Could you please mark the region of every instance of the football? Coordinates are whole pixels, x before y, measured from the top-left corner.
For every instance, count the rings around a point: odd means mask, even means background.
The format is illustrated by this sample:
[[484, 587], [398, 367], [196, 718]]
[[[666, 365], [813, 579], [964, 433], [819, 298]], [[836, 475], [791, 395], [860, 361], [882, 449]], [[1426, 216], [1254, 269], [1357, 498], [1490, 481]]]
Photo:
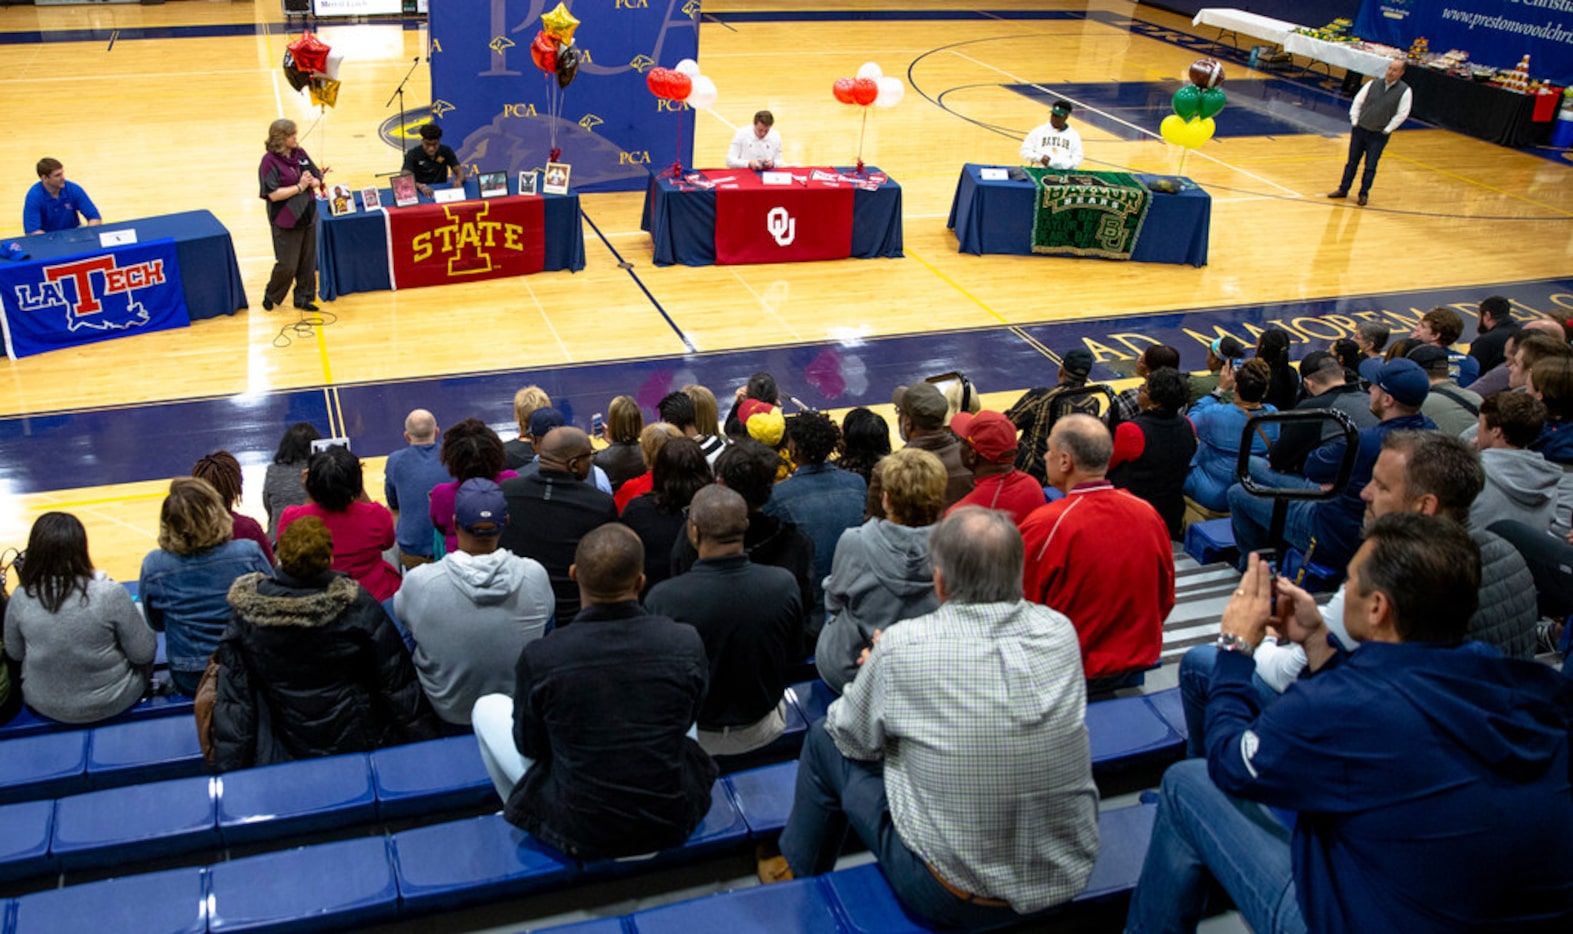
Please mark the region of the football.
[[1198, 60], [1189, 67], [1189, 79], [1195, 85], [1205, 90], [1218, 87], [1224, 79], [1224, 69], [1221, 63], [1214, 59], [1208, 58]]

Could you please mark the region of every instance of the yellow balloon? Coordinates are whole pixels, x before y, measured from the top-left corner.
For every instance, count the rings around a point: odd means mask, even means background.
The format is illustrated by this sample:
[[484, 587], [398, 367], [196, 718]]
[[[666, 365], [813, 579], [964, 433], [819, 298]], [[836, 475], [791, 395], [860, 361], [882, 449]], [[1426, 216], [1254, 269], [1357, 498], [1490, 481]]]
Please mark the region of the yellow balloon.
[[1184, 146], [1186, 124], [1183, 118], [1176, 114], [1171, 114], [1162, 121], [1160, 127], [1160, 133], [1163, 139], [1170, 143]]
[[565, 43], [571, 42], [575, 31], [580, 21], [571, 15], [564, 3], [559, 2], [555, 8], [541, 17], [544, 29], [548, 35]]
[[1185, 144], [1189, 148], [1199, 148], [1212, 138], [1216, 130], [1216, 125], [1213, 118], [1194, 119], [1187, 124], [1187, 140]]

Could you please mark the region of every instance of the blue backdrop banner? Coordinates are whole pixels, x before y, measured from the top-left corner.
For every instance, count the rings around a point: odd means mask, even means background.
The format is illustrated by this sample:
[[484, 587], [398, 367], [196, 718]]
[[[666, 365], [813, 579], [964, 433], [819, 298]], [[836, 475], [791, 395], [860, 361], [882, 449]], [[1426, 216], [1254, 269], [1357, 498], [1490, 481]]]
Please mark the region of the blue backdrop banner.
[[91, 254], [19, 263], [0, 263], [0, 300], [7, 353], [12, 359], [126, 335], [189, 326], [189, 318], [173, 239], [162, 239]]
[[1407, 50], [1415, 38], [1425, 37], [1434, 54], [1456, 49], [1468, 52], [1472, 62], [1503, 69], [1513, 68], [1527, 52], [1531, 57], [1530, 74], [1565, 86], [1573, 82], [1573, 0], [1364, 0], [1354, 31], [1362, 38]]
[[695, 113], [683, 103], [657, 99], [646, 87], [646, 75], [652, 67], [673, 68], [681, 59], [698, 57], [697, 28], [700, 0], [574, 0], [564, 3], [579, 23], [573, 38], [581, 60], [575, 77], [565, 89], [533, 63], [529, 47], [542, 27], [541, 16], [556, 6], [558, 0], [447, 0], [432, 5], [430, 14], [432, 113], [445, 129], [445, 139], [467, 165], [485, 171], [517, 172], [543, 168], [553, 143], [562, 150], [559, 161], [572, 165], [571, 186], [578, 191], [643, 190], [651, 169], [691, 160]]

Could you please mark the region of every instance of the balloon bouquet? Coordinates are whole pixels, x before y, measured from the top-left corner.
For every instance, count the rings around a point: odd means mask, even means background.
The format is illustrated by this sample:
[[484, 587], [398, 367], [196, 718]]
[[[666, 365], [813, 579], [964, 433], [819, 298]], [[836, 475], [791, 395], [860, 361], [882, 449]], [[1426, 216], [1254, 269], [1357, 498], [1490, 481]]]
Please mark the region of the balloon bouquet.
[[[1219, 86], [1224, 80], [1224, 68], [1218, 61], [1209, 58], [1197, 60], [1189, 67], [1188, 76], [1190, 83], [1180, 88], [1172, 98], [1173, 114], [1165, 117], [1160, 126], [1161, 138], [1188, 150], [1198, 148], [1212, 138], [1216, 129], [1214, 118], [1228, 102], [1225, 93]], [[1183, 170], [1183, 153], [1181, 165]]]
[[840, 78], [833, 81], [832, 92], [836, 100], [844, 104], [860, 106], [863, 110], [858, 146], [856, 167], [858, 172], [863, 172], [862, 148], [869, 106], [874, 105], [884, 108], [894, 107], [904, 96], [905, 86], [898, 78], [884, 76], [878, 63], [866, 62], [858, 70], [855, 78]]
[[549, 162], [560, 162], [561, 150], [558, 144], [558, 129], [565, 90], [576, 77], [581, 55], [575, 46], [574, 33], [581, 21], [571, 15], [563, 3], [559, 2], [555, 8], [541, 17], [544, 28], [538, 32], [530, 47], [531, 60], [544, 73], [548, 111]]
[[[685, 104], [691, 109], [709, 109], [717, 100], [718, 90], [713, 80], [701, 73], [698, 63], [692, 59], [683, 59], [672, 69], [657, 67], [651, 69], [646, 75], [647, 88], [657, 98]], [[678, 108], [676, 156], [672, 165], [663, 175], [678, 176], [684, 171], [680, 161], [682, 133], [682, 109]]]
[[301, 38], [287, 45], [282, 64], [286, 80], [296, 92], [309, 88], [311, 104], [320, 108], [335, 107], [341, 83], [339, 76], [343, 55], [329, 46], [308, 30], [304, 32]]

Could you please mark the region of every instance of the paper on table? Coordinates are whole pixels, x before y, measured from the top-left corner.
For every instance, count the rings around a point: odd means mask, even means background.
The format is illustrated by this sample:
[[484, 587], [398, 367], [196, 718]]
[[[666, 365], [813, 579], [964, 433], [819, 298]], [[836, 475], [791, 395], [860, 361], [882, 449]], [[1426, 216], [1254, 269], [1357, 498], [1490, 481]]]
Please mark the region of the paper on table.
[[763, 184], [770, 185], [790, 185], [793, 181], [791, 174], [787, 172], [766, 171], [761, 173], [761, 180]]
[[980, 176], [982, 180], [1006, 180], [1008, 177], [1008, 170], [1004, 168], [993, 167], [991, 168], [982, 168], [980, 171]]

